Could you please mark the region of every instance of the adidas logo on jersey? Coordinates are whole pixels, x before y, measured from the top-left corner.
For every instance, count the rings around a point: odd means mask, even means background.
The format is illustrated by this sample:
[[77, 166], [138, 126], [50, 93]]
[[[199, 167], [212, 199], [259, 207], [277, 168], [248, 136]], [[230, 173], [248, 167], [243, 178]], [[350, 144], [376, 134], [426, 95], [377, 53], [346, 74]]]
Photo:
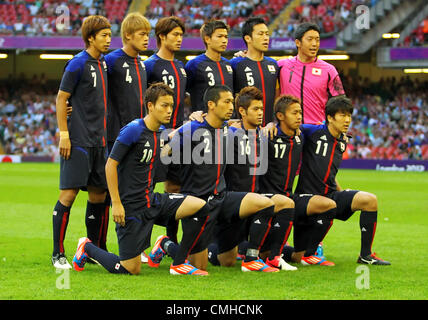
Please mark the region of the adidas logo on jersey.
[[248, 67], [247, 67], [243, 70], [246, 72], [252, 72], [252, 69]]
[[95, 216], [94, 215], [90, 215], [89, 217], [88, 215], [88, 219], [95, 220]]
[[363, 227], [361, 230], [362, 232], [366, 232], [367, 230]]
[[321, 225], [323, 224], [322, 220], [317, 220], [317, 223]]
[[324, 135], [320, 137], [320, 141], [321, 140], [327, 141], [327, 139], [326, 135]]
[[168, 71], [164, 69], [162, 72], [162, 75], [166, 75], [170, 73]]
[[145, 145], [145, 147], [150, 147], [150, 143], [147, 141]]
[[260, 220], [258, 219], [254, 221], [254, 224], [261, 224]]
[[280, 143], [284, 143], [283, 142], [281, 138], [278, 138], [276, 142]]
[[91, 64], [90, 69], [90, 71], [95, 71], [95, 69]]
[[125, 63], [124, 61], [123, 68], [129, 67], [129, 66], [126, 61]]
[[273, 226], [276, 227], [280, 227], [280, 224], [278, 222]]
[[211, 69], [208, 65], [207, 68], [204, 70], [208, 72], [209, 71], [213, 71], [212, 68]]

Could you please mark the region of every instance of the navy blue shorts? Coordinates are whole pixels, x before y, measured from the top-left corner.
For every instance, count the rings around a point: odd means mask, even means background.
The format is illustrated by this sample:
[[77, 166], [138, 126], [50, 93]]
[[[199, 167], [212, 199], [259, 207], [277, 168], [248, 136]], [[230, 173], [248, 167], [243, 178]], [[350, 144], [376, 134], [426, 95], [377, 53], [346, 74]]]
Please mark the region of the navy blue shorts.
[[107, 159], [107, 148], [103, 147], [86, 147], [72, 146], [71, 151], [70, 158], [67, 160], [60, 156], [60, 184], [59, 186], [60, 190], [69, 189], [80, 189], [86, 191], [88, 186], [91, 186], [107, 190], [107, 185], [105, 173], [105, 166]]
[[116, 231], [118, 240], [120, 261], [127, 260], [135, 257], [141, 254], [146, 249], [150, 247], [151, 235], [154, 224], [162, 226], [166, 226], [171, 220], [175, 220], [175, 216], [178, 209], [186, 198], [186, 196], [181, 194], [157, 193], [151, 193], [150, 198], [151, 208], [143, 207], [139, 210], [134, 210], [131, 212], [127, 212], [125, 206], [125, 226], [123, 227], [116, 223]]
[[[247, 194], [247, 192], [241, 192], [225, 191], [217, 195], [210, 196], [207, 201], [207, 204], [209, 212], [209, 217], [203, 233], [196, 245], [192, 248], [191, 255], [205, 250], [211, 242], [215, 241], [215, 237], [217, 230], [230, 230], [229, 226], [240, 226], [242, 221], [239, 216], [239, 210], [243, 199]], [[219, 246], [224, 250], [224, 247], [228, 247], [230, 244], [224, 245], [219, 243]], [[236, 234], [236, 238], [240, 238]], [[221, 253], [226, 251], [218, 251]]]

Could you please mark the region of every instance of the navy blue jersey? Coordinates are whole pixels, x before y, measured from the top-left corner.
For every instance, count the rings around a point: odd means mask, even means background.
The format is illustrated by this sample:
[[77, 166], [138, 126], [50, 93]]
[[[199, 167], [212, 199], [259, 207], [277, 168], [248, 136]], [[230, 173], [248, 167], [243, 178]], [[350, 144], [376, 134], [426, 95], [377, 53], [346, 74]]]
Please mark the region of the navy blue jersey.
[[224, 172], [226, 167], [227, 141], [229, 130], [226, 123], [219, 129], [211, 127], [206, 120], [202, 123], [196, 121], [192, 121], [187, 123], [180, 128], [171, 143], [173, 150], [180, 149], [180, 162], [181, 166], [180, 171], [181, 193], [188, 194], [206, 199], [209, 195], [218, 194], [225, 190], [226, 186], [224, 176]]
[[233, 146], [233, 160], [228, 160], [228, 164], [226, 168], [225, 175], [227, 189], [228, 191], [249, 192], [259, 192], [260, 164], [259, 162], [260, 158], [261, 142], [259, 132], [259, 130], [245, 130], [240, 128], [230, 127], [231, 134], [229, 136], [229, 146]]
[[164, 128], [163, 126], [156, 132], [149, 130], [145, 124], [144, 119], [136, 119], [121, 129], [109, 157], [119, 162], [118, 169], [118, 174], [119, 192], [122, 203], [125, 209], [130, 211], [140, 209], [144, 206], [150, 209], [151, 205], [149, 194], [153, 191], [155, 170], [159, 163], [160, 155], [160, 147], [163, 146], [163, 142], [160, 138], [161, 132]]
[[160, 58], [158, 55], [154, 54], [148, 59], [144, 63], [146, 67], [148, 81], [148, 85], [157, 82], [162, 82], [168, 85], [172, 89], [174, 90], [174, 102], [173, 113], [170, 124], [165, 126], [169, 128], [177, 128], [183, 123], [184, 117], [184, 102], [186, 94], [187, 76], [183, 65], [179, 60], [175, 59], [171, 61]]
[[326, 125], [317, 125], [305, 124], [300, 127], [305, 140], [302, 157], [302, 164], [296, 189], [296, 193], [307, 193], [321, 195], [327, 195], [337, 190], [335, 178], [341, 163], [343, 154], [347, 146], [343, 133], [339, 139], [331, 135]]
[[274, 120], [274, 114], [273, 109], [276, 93], [276, 88], [279, 70], [276, 60], [266, 57], [261, 61], [255, 61], [248, 58], [237, 57], [230, 60], [234, 74], [234, 90], [236, 94], [243, 88], [249, 86], [256, 86], [263, 94], [263, 101], [264, 111], [263, 126]]
[[121, 128], [133, 120], [142, 117], [146, 114], [144, 106], [144, 95], [147, 88], [147, 77], [144, 63], [139, 56], [135, 57], [128, 56], [122, 49], [118, 49], [105, 56], [105, 60], [107, 64], [108, 76], [109, 99], [108, 100], [109, 104], [107, 122], [108, 142], [114, 142]]
[[288, 198], [292, 193], [293, 184], [300, 161], [304, 139], [302, 135], [289, 136], [282, 132], [279, 125], [277, 125], [277, 134], [273, 139], [269, 139], [268, 146], [268, 166], [267, 173], [261, 177], [260, 186], [261, 193], [285, 194]]
[[185, 69], [188, 76], [187, 90], [190, 94], [191, 100], [192, 112], [201, 110], [207, 113], [207, 106], [204, 105], [203, 98], [205, 92], [208, 87], [216, 85], [226, 85], [233, 91], [233, 70], [229, 61], [222, 57], [220, 61], [213, 61], [204, 54], [201, 54], [187, 63]]
[[65, 70], [60, 85], [60, 90], [71, 94], [69, 101], [73, 110], [67, 121], [71, 144], [74, 146], [95, 147], [106, 146], [106, 130], [107, 102], [108, 97], [107, 92], [107, 67], [103, 55], [98, 60], [90, 56], [86, 51], [82, 51], [66, 63]]

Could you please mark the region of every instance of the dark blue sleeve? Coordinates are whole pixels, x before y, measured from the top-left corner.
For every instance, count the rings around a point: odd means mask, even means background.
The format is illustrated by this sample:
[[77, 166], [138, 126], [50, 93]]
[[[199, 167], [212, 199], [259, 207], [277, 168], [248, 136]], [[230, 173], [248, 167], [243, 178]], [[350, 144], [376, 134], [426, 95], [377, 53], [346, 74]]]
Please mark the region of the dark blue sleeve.
[[118, 51], [113, 51], [105, 56], [105, 60], [107, 65], [107, 70], [108, 74], [111, 74], [113, 71], [114, 65], [117, 60], [120, 56], [117, 52]]
[[151, 75], [153, 71], [154, 67], [155, 61], [153, 58], [149, 58], [143, 62], [145, 66], [147, 75], [148, 83], [150, 83], [151, 79]]
[[129, 123], [121, 129], [117, 138], [117, 141], [119, 141], [123, 144], [130, 146], [138, 141], [143, 129], [143, 127], [140, 123], [140, 119], [137, 119]]
[[71, 93], [69, 94], [73, 93], [74, 89], [79, 82], [84, 69], [85, 60], [79, 59], [73, 59], [69, 61], [68, 61], [65, 67], [65, 70], [63, 75], [62, 78], [59, 89], [66, 92]]
[[238, 63], [242, 61], [245, 58], [240, 57], [236, 57], [230, 60], [231, 67], [232, 65], [233, 70], [235, 70]]
[[322, 125], [304, 124], [303, 123], [300, 127], [300, 129], [305, 140], [309, 138], [313, 133], [319, 130], [323, 129], [324, 126]]
[[185, 70], [187, 75], [187, 90], [188, 92], [191, 87], [194, 79], [194, 71], [196, 68], [196, 58], [187, 62], [185, 66]]

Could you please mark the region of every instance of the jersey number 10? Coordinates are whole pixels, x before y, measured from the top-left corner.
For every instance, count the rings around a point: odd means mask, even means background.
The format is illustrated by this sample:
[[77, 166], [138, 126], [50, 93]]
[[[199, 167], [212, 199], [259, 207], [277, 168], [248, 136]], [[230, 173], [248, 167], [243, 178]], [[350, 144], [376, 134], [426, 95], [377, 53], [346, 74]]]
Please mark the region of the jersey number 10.
[[143, 155], [140, 161], [141, 162], [146, 162], [146, 163], [148, 162], [152, 159], [153, 151], [152, 149], [144, 149], [143, 151]]

